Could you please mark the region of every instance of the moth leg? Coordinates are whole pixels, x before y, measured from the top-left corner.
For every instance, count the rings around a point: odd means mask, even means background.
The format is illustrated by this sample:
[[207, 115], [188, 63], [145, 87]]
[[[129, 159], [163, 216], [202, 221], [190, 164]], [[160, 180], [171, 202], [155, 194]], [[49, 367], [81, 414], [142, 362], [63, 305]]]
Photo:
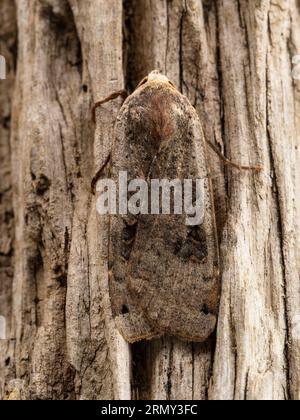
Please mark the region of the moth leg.
[[262, 171], [263, 167], [259, 165], [253, 166], [246, 166], [240, 165], [231, 161], [231, 160], [225, 157], [218, 149], [214, 144], [205, 138], [206, 143], [210, 146], [210, 147], [222, 160], [225, 164], [226, 165], [231, 166], [239, 170], [249, 170], [258, 171], [256, 172]]
[[112, 94], [105, 98], [95, 103], [92, 109], [92, 119], [95, 124], [96, 120], [96, 109], [103, 104], [110, 101], [115, 99], [121, 96], [123, 98], [123, 102], [125, 101], [128, 96], [128, 95], [127, 91], [123, 89], [112, 93]]
[[94, 196], [96, 192], [96, 186], [98, 181], [101, 176], [103, 171], [109, 162], [111, 158], [111, 154], [109, 153], [105, 161], [98, 171], [96, 173], [92, 180], [91, 185], [91, 191]]

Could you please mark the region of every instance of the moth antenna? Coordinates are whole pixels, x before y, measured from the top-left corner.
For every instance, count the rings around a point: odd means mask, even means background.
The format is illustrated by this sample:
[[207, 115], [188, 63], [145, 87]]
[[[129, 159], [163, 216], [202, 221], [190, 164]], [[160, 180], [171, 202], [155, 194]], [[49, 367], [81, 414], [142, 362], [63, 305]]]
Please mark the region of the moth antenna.
[[123, 102], [125, 101], [128, 96], [128, 92], [127, 91], [123, 89], [112, 93], [112, 94], [105, 98], [95, 103], [92, 109], [92, 119], [95, 124], [96, 120], [96, 109], [103, 104], [110, 101], [115, 99], [121, 96], [123, 98]]
[[204, 137], [206, 142], [210, 147], [220, 158], [225, 164], [226, 165], [231, 166], [239, 170], [251, 170], [259, 172], [263, 170], [263, 167], [259, 165], [253, 166], [246, 166], [238, 164], [225, 157], [218, 149], [214, 144]]

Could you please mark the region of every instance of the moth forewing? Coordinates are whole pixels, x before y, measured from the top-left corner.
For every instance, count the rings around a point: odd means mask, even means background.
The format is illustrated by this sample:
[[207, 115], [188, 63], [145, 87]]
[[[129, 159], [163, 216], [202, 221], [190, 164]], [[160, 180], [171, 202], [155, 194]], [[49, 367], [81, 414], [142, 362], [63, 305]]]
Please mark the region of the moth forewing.
[[151, 190], [151, 179], [180, 180], [203, 180], [203, 219], [199, 224], [191, 225], [187, 224], [188, 215], [184, 208], [182, 214], [169, 214], [111, 215], [110, 220], [109, 264], [110, 272], [110, 295], [113, 312], [118, 328], [127, 341], [132, 342], [142, 339], [164, 334], [176, 336], [189, 341], [205, 341], [215, 329], [219, 298], [218, 249], [210, 180], [208, 174], [204, 140], [199, 118], [188, 100], [171, 85], [164, 80], [149, 80], [139, 87], [136, 92], [127, 99], [119, 113], [115, 129], [115, 139], [111, 159], [111, 172], [112, 178], [118, 186], [120, 172], [127, 172], [128, 181], [138, 178], [144, 179]]

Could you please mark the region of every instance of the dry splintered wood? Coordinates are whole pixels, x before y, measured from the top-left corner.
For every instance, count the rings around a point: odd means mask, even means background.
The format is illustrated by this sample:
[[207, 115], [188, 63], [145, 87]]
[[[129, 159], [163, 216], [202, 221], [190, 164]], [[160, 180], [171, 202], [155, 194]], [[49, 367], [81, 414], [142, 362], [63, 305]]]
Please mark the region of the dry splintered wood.
[[[0, 5], [0, 53], [7, 59], [7, 80], [0, 80], [0, 314], [7, 318], [7, 340], [0, 340], [0, 399], [112, 399], [116, 398], [165, 399], [300, 399], [299, 269], [300, 253], [300, 89], [298, 57], [300, 53], [300, 8], [298, 0], [233, 1], [159, 0], [1, 0]], [[95, 171], [105, 163], [111, 150], [114, 125], [122, 100], [117, 98], [97, 109], [95, 127], [90, 117], [93, 104], [114, 92], [126, 89], [131, 93], [145, 75], [158, 67], [192, 103], [202, 121], [205, 137], [232, 160], [246, 166], [258, 163], [264, 167], [261, 173], [238, 172], [226, 167], [213, 152], [209, 155], [210, 173], [222, 173], [213, 182], [219, 240], [222, 290], [216, 335], [202, 343], [190, 343], [168, 337], [127, 345], [115, 328], [109, 297], [108, 267], [109, 219], [97, 217], [96, 202], [90, 191], [90, 183]]]
[[188, 222], [189, 217], [185, 210], [182, 214], [155, 215], [151, 214], [134, 216], [130, 213], [126, 216], [116, 215], [110, 217], [109, 261], [110, 293], [113, 315], [116, 321], [116, 325], [124, 338], [130, 343], [144, 339], [164, 335], [175, 336], [187, 341], [200, 342], [206, 341], [215, 329], [218, 308], [220, 287], [219, 280], [219, 257], [211, 183], [210, 179], [207, 175], [207, 160], [201, 124], [195, 111], [185, 96], [181, 95], [165, 76], [154, 71], [126, 101], [117, 118], [109, 172], [113, 180], [120, 189], [119, 175], [125, 172], [128, 182], [141, 178], [148, 180], [151, 187], [151, 180], [171, 180], [182, 179], [203, 180], [203, 196], [196, 206], [204, 206], [204, 222], [196, 221], [197, 214]]

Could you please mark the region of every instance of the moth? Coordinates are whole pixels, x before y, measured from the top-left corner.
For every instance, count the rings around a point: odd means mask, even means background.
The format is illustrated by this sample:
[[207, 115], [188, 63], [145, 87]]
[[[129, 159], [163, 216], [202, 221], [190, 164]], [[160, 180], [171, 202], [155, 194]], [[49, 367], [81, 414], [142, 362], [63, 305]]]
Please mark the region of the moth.
[[[220, 293], [219, 252], [211, 180], [209, 176], [206, 154], [206, 144], [199, 118], [194, 108], [186, 97], [178, 91], [172, 82], [158, 71], [153, 71], [142, 81], [134, 92], [125, 101], [119, 112], [115, 125], [114, 138], [110, 156], [105, 163], [106, 171], [117, 185], [120, 172], [127, 172], [128, 181], [139, 178], [145, 180], [150, 185], [151, 180], [156, 179], [203, 180], [203, 194], [204, 216], [200, 223], [195, 225], [187, 225], [185, 211], [180, 214], [117, 214], [109, 216], [109, 247], [108, 252], [109, 288], [112, 312], [117, 328], [127, 342], [131, 343], [144, 339], [165, 335], [175, 336], [186, 341], [203, 342], [214, 332], [216, 325]], [[98, 105], [124, 94], [120, 91], [95, 105], [94, 113]], [[105, 168], [100, 168], [92, 183], [93, 189]]]

